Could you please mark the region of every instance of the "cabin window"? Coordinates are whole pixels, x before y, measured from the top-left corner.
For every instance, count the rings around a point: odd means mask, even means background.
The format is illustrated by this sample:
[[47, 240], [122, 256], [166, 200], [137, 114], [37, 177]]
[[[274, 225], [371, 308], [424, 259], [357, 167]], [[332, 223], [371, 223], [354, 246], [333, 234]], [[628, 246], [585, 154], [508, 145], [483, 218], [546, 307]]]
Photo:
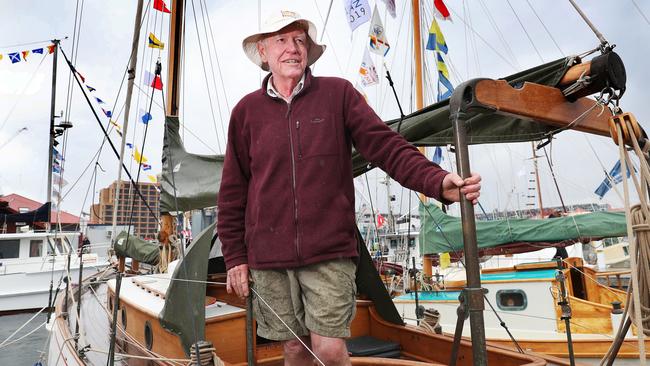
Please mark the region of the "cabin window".
[[43, 240], [30, 240], [30, 257], [41, 257], [43, 253]]
[[390, 239], [390, 248], [395, 249], [397, 248], [397, 240], [395, 239]]
[[415, 238], [409, 238], [409, 247], [414, 248], [415, 246]]
[[[121, 310], [121, 317], [122, 325], [124, 329], [127, 329], [127, 315], [126, 308], [122, 307]], [[120, 308], [118, 304], [118, 309]]]
[[[63, 239], [59, 237], [55, 238], [52, 238], [53, 245], [56, 247], [57, 254], [65, 254], [68, 252], [64, 251], [63, 243]], [[48, 254], [55, 254], [50, 251]]]
[[497, 303], [498, 307], [502, 310], [515, 311], [520, 311], [526, 309], [527, 305], [527, 300], [526, 293], [522, 290], [500, 290], [496, 292]]
[[144, 331], [145, 343], [146, 347], [148, 350], [152, 350], [153, 344], [153, 333], [151, 325], [151, 323], [147, 320], [145, 323]]
[[622, 248], [625, 256], [629, 256], [629, 247], [627, 246], [623, 246]]
[[13, 239], [11, 240], [4, 240], [0, 241], [0, 259], [4, 259], [19, 258], [20, 239]]

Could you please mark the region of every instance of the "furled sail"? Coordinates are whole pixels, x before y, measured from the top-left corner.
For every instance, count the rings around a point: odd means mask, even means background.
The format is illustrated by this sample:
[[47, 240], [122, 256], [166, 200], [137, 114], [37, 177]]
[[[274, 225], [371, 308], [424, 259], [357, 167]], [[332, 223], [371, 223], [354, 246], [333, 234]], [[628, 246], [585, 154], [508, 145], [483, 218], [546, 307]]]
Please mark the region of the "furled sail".
[[[483, 249], [518, 243], [528, 244], [528, 251], [543, 249], [543, 243], [551, 243], [595, 239], [624, 236], [627, 234], [625, 216], [624, 212], [595, 212], [585, 214], [548, 219], [510, 219], [476, 222], [477, 239], [479, 250]], [[463, 236], [461, 218], [447, 215], [432, 202], [425, 205], [420, 204], [421, 225], [419, 241], [421, 246], [421, 253], [426, 254], [463, 251]]]
[[191, 211], [189, 210], [215, 206], [217, 201], [217, 193], [220, 185], [224, 159], [224, 155], [202, 155], [189, 153], [185, 149], [179, 133], [179, 118], [174, 116], [167, 116], [165, 122], [164, 144], [163, 148], [161, 181], [160, 212]]
[[115, 239], [113, 247], [118, 257], [128, 257], [143, 263], [154, 265], [158, 264], [159, 260], [159, 245], [139, 238], [133, 234], [130, 234], [126, 231], [122, 231]]

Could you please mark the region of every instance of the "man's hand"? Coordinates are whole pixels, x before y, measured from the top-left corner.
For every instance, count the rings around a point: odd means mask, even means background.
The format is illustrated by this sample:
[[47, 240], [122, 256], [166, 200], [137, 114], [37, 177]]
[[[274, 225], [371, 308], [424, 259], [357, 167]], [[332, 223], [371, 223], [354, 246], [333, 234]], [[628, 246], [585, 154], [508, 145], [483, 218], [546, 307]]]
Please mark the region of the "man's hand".
[[480, 195], [481, 181], [481, 176], [473, 172], [470, 177], [463, 180], [457, 173], [451, 173], [446, 175], [442, 183], [442, 197], [449, 201], [456, 202], [460, 202], [460, 194], [464, 194], [466, 199], [470, 201], [474, 204], [478, 203], [478, 199]]
[[230, 293], [234, 292], [241, 298], [249, 296], [249, 272], [247, 264], [242, 264], [232, 268], [228, 270], [227, 275], [227, 292]]

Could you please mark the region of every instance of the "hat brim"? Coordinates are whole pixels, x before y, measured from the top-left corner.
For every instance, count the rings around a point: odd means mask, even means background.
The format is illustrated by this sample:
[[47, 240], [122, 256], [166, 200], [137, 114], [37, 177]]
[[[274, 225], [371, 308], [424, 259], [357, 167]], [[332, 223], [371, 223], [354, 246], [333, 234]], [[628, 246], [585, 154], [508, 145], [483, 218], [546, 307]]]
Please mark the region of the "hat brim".
[[242, 42], [242, 47], [247, 57], [255, 64], [265, 71], [270, 71], [268, 63], [263, 62], [257, 46], [257, 42], [262, 40], [268, 36], [279, 31], [288, 26], [295, 23], [300, 23], [307, 29], [308, 41], [309, 44], [307, 58], [307, 66], [310, 66], [319, 59], [326, 49], [326, 45], [318, 44], [315, 40], [317, 37], [316, 27], [310, 20], [302, 19], [296, 19], [289, 22], [279, 23], [270, 29], [266, 29], [262, 32], [254, 34], [245, 38]]

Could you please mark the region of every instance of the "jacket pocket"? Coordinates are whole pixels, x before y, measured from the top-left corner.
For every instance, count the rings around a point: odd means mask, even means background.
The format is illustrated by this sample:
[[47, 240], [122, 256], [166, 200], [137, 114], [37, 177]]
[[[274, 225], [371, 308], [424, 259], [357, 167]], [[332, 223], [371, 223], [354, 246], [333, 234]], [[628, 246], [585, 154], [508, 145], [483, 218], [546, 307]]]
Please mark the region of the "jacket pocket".
[[336, 135], [336, 130], [334, 126], [334, 120], [332, 114], [326, 114], [326, 115], [297, 120], [295, 124], [297, 138], [298, 158], [307, 158], [325, 155], [335, 155], [338, 151], [338, 139]]

